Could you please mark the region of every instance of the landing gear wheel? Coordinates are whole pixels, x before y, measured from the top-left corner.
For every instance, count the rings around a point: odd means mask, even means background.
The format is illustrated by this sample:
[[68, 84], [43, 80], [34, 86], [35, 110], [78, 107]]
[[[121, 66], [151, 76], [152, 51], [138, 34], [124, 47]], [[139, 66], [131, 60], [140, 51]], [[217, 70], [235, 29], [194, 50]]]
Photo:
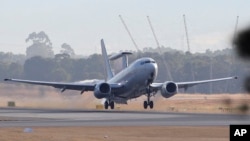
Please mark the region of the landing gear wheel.
[[149, 104], [150, 109], [153, 109], [154, 105], [153, 101], [150, 101]]
[[109, 104], [108, 101], [105, 101], [104, 106], [105, 109], [108, 109]]
[[143, 105], [145, 110], [146, 108], [147, 110], [148, 105], [150, 108], [151, 109], [153, 109], [154, 105], [153, 101], [150, 100], [150, 97], [153, 96], [149, 93], [151, 93], [149, 86], [146, 90], [147, 94], [147, 101], [144, 101]]
[[109, 105], [110, 107], [110, 109], [114, 109], [115, 106], [114, 101], [112, 101], [106, 100], [104, 104], [104, 108], [107, 109], [108, 109]]
[[146, 101], [145, 100], [143, 105], [145, 110], [146, 108], [147, 110], [148, 104], [148, 102]]
[[110, 108], [113, 109], [114, 109], [114, 101], [111, 101], [110, 104]]

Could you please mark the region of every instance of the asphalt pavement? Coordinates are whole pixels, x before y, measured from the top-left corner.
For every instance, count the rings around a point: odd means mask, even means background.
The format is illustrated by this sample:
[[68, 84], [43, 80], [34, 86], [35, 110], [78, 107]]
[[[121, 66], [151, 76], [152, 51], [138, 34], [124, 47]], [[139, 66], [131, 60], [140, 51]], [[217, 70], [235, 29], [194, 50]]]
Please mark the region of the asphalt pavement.
[[223, 126], [233, 124], [250, 124], [250, 115], [223, 114], [208, 114], [186, 113], [172, 113], [149, 111], [150, 110], [140, 111], [129, 111], [97, 110], [72, 110], [50, 109], [39, 109], [17, 108], [0, 108], [0, 127], [25, 127], [44, 126], [42, 127], [51, 126]]

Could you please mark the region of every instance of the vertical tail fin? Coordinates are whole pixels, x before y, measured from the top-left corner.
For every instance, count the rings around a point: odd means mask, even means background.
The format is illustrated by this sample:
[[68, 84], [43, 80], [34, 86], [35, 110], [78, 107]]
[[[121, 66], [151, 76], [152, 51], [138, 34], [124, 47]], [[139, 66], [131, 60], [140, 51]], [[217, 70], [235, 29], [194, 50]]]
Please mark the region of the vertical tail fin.
[[104, 41], [105, 40], [101, 39], [101, 45], [102, 51], [102, 55], [104, 59], [105, 64], [106, 76], [107, 77], [106, 80], [108, 80], [112, 78], [113, 76], [113, 75], [110, 64], [107, 54], [105, 46]]

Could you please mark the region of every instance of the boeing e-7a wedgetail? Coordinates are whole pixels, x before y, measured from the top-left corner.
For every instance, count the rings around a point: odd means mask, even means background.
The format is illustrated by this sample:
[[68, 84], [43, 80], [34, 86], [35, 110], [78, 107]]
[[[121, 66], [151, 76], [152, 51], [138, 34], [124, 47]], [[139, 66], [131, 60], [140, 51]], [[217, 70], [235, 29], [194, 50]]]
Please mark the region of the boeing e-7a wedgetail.
[[[37, 81], [17, 79], [3, 79], [6, 81], [25, 83], [39, 85], [50, 86], [61, 89], [61, 92], [68, 90], [76, 90], [81, 92], [81, 94], [86, 91], [93, 91], [95, 97], [99, 99], [105, 98], [104, 107], [114, 109], [115, 103], [122, 104], [127, 104], [127, 100], [139, 97], [143, 95], [147, 95], [147, 100], [142, 104], [146, 110], [148, 107], [153, 108], [154, 104], [150, 99], [153, 96], [159, 91], [164, 98], [169, 98], [173, 96], [178, 93], [178, 89], [181, 88], [187, 89], [189, 87], [199, 84], [219, 81], [223, 81], [233, 79], [237, 79], [237, 77], [230, 77], [214, 79], [198, 81], [182, 82], [178, 82], [168, 81], [161, 83], [154, 83], [157, 76], [158, 70], [157, 64], [154, 59], [145, 57], [136, 60], [128, 66], [127, 61], [126, 55], [130, 52], [122, 52], [108, 59], [105, 46], [103, 39], [101, 41], [102, 54], [104, 58], [107, 78], [106, 80], [97, 80], [97, 79], [90, 81], [81, 81], [68, 83], [56, 82]], [[111, 69], [110, 63], [110, 59], [118, 58], [123, 56], [125, 56], [125, 60], [123, 57], [123, 65], [124, 69], [118, 73], [119, 74], [114, 75]]]

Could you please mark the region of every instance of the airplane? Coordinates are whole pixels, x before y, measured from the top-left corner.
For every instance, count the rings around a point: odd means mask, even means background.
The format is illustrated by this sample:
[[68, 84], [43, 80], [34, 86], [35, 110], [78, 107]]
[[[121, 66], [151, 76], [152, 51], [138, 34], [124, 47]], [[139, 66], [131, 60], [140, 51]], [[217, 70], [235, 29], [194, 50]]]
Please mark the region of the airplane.
[[[166, 81], [161, 83], [153, 83], [156, 79], [158, 71], [158, 66], [154, 59], [148, 57], [144, 57], [136, 60], [129, 65], [127, 65], [127, 62], [123, 62], [125, 68], [115, 75], [113, 74], [110, 63], [110, 60], [107, 54], [103, 38], [101, 40], [102, 56], [103, 56], [105, 65], [106, 75], [107, 76], [106, 80], [100, 80], [96, 79], [92, 80], [87, 80], [75, 82], [58, 82], [38, 81], [19, 79], [13, 79], [7, 78], [3, 81], [7, 81], [23, 83], [38, 85], [50, 86], [61, 89], [61, 93], [67, 90], [77, 90], [82, 94], [86, 91], [93, 91], [94, 96], [98, 99], [105, 99], [104, 106], [105, 109], [115, 109], [115, 103], [120, 104], [127, 104], [127, 101], [141, 96], [146, 95], [147, 99], [143, 103], [144, 110], [148, 108], [152, 109], [154, 106], [154, 102], [150, 98], [156, 95], [159, 90], [161, 95], [165, 98], [169, 98], [177, 94], [179, 89], [182, 88], [186, 89], [195, 85], [200, 84], [226, 80], [237, 79], [237, 76], [229, 77], [197, 81], [183, 82]], [[113, 58], [125, 57], [123, 56], [131, 53], [128, 52], [122, 52], [122, 53], [111, 56], [111, 60]], [[128, 59], [122, 59], [126, 61]]]

